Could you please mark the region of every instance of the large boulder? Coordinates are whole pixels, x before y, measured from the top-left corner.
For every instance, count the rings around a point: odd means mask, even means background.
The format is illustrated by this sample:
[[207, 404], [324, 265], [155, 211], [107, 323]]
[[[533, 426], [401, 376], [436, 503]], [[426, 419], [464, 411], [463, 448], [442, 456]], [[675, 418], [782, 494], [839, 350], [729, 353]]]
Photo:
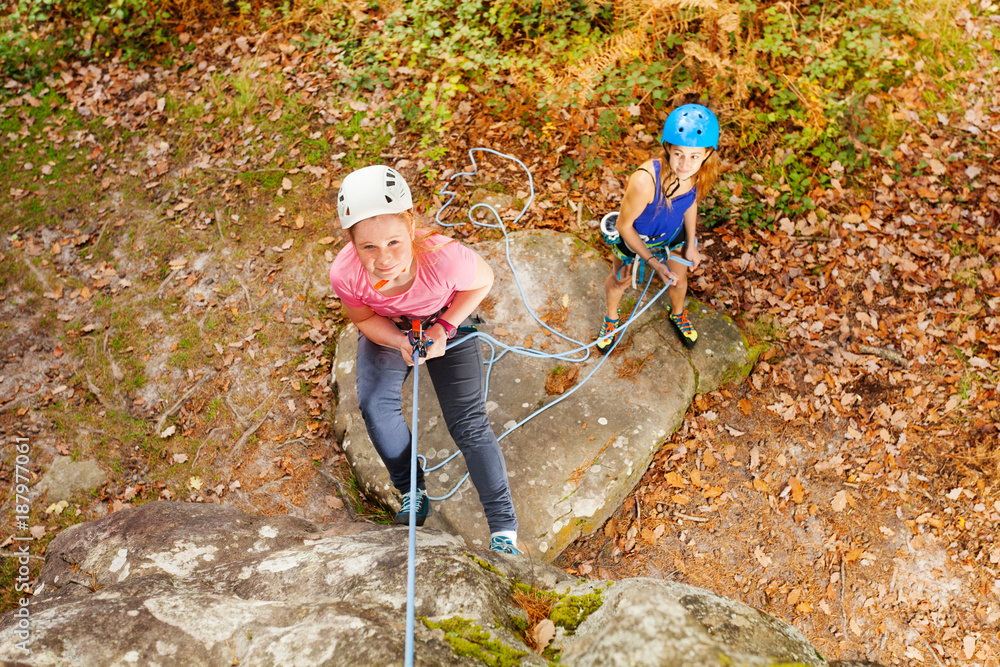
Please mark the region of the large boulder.
[[[522, 546], [549, 563], [573, 540], [600, 527], [634, 487], [662, 443], [680, 424], [695, 394], [713, 390], [726, 380], [745, 376], [755, 360], [746, 339], [729, 317], [693, 300], [688, 307], [701, 338], [693, 350], [684, 349], [668, 319], [668, 302], [665, 293], [626, 333], [618, 348], [606, 359], [596, 352], [580, 364], [508, 354], [492, 367], [487, 406], [493, 428], [499, 436], [543, 406], [562, 398], [547, 392], [546, 384], [559, 385], [567, 373], [576, 372], [578, 385], [595, 372], [575, 393], [501, 439], [519, 523]], [[481, 309], [485, 322], [479, 329], [505, 343], [553, 352], [569, 350], [576, 346], [547, 332], [529, 315], [524, 302], [553, 328], [576, 340], [590, 343], [596, 336], [604, 311], [604, 282], [610, 266], [596, 250], [570, 235], [547, 231], [523, 231], [510, 234], [510, 256], [520, 282], [520, 289], [508, 265], [504, 241], [476, 245], [493, 269], [497, 280]], [[355, 367], [358, 330], [348, 325], [340, 336], [332, 375], [338, 399], [334, 417], [336, 432], [364, 493], [392, 507], [399, 507], [399, 497], [370, 441], [358, 408]], [[462, 536], [471, 547], [488, 544], [488, 531], [475, 489], [467, 480], [449, 500], [434, 503], [434, 512], [426, 525]], [[431, 466], [442, 463], [454, 450], [428, 376], [421, 374], [418, 448]], [[431, 496], [443, 496], [466, 474], [465, 462], [460, 455], [426, 477]], [[403, 391], [404, 413], [411, 411], [412, 374]], [[641, 307], [659, 291], [660, 283], [654, 283]]]
[[[52, 541], [30, 605], [30, 654], [20, 650], [14, 611], [0, 617], [0, 663], [28, 665], [310, 665], [400, 665], [405, 645], [407, 529], [343, 523], [324, 529], [293, 517], [261, 518], [225, 506], [154, 502], [69, 528]], [[613, 583], [578, 580], [549, 565], [486, 551], [470, 552], [460, 538], [435, 530], [420, 530], [417, 549], [415, 653], [417, 665], [475, 665], [491, 656], [507, 664], [544, 665], [548, 662], [526, 645], [527, 615], [515, 602], [518, 592], [554, 602], [549, 618], [558, 626], [554, 647], [564, 665], [827, 665], [813, 646], [791, 626], [752, 608], [685, 585], [641, 579]]]

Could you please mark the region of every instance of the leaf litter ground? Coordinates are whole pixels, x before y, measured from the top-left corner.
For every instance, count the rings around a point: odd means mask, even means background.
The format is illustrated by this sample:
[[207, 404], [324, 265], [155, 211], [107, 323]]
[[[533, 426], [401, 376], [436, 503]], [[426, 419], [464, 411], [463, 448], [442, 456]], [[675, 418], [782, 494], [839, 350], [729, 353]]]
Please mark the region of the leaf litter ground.
[[[41, 475], [56, 454], [98, 459], [110, 473], [109, 484], [63, 508], [35, 507], [32, 516], [40, 555], [51, 535], [70, 524], [159, 498], [225, 503], [263, 514], [290, 513], [325, 523], [354, 519], [350, 481], [328, 421], [333, 400], [329, 379], [332, 340], [342, 320], [325, 284], [325, 270], [339, 246], [331, 195], [348, 169], [373, 161], [390, 161], [408, 177], [426, 211], [435, 208], [442, 179], [465, 166], [465, 149], [484, 144], [515, 154], [529, 165], [541, 192], [526, 225], [567, 231], [598, 245], [595, 220], [620, 201], [623, 175], [654, 147], [641, 122], [616, 146], [600, 150], [579, 140], [595, 128], [596, 113], [576, 111], [540, 146], [517, 120], [491, 115], [474, 95], [457, 105], [441, 152], [419, 148], [384, 86], [345, 102], [331, 84], [346, 73], [336, 55], [303, 54], [280, 35], [233, 37], [217, 31], [197, 39], [183, 69], [69, 62], [39, 90], [13, 92], [4, 104], [4, 222], [0, 429], [32, 437], [34, 475]], [[923, 101], [935, 84], [918, 72], [903, 86], [864, 102], [887, 107], [910, 128], [889, 155], [877, 158], [866, 189], [813, 191], [818, 209], [765, 230], [743, 229], [730, 220], [702, 234], [708, 261], [692, 281], [692, 296], [732, 311], [756, 341], [771, 345], [745, 384], [698, 397], [681, 430], [664, 445], [633, 495], [599, 533], [572, 544], [559, 561], [570, 572], [611, 579], [639, 575], [676, 578], [749, 603], [792, 622], [830, 656], [869, 658], [888, 664], [996, 664], [1000, 615], [1000, 450], [998, 446], [999, 174], [995, 166], [1000, 100], [990, 61], [967, 78], [993, 83], [949, 93], [967, 103], [951, 115], [932, 113]], [[487, 161], [478, 185], [524, 199], [524, 183], [503, 165]], [[604, 165], [566, 181], [562, 154], [579, 162], [600, 156]], [[757, 181], [743, 196], [773, 201], [779, 186]], [[453, 232], [470, 243], [496, 233], [464, 225]], [[12, 481], [13, 461], [5, 452], [0, 477]]]

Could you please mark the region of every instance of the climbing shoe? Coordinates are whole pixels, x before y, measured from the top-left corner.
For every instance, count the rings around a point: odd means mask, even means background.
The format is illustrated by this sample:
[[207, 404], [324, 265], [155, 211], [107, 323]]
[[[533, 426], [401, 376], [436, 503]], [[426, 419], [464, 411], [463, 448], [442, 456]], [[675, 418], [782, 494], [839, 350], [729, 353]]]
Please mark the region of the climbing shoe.
[[509, 537], [502, 535], [494, 535], [491, 540], [490, 549], [492, 551], [503, 553], [516, 556], [522, 555], [521, 551], [517, 549], [515, 544]]
[[[416, 525], [421, 527], [431, 512], [430, 500], [425, 490], [418, 488], [416, 504]], [[394, 517], [394, 524], [399, 525], [409, 525], [410, 501], [410, 493], [402, 494], [402, 506], [400, 510]]]
[[602, 327], [597, 340], [596, 347], [601, 353], [606, 354], [615, 343], [619, 336], [620, 332], [612, 334], [611, 332], [619, 325], [619, 319], [610, 319], [604, 316]]
[[692, 348], [695, 344], [699, 335], [688, 319], [688, 311], [684, 310], [681, 314], [677, 315], [670, 314], [670, 318], [677, 329], [680, 336], [681, 341], [686, 348]]

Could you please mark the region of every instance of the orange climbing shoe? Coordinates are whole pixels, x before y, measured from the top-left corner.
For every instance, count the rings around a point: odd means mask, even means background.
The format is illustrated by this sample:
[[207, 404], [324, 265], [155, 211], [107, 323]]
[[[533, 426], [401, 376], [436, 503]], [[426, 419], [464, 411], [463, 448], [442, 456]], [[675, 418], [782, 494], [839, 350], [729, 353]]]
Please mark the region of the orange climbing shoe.
[[597, 340], [596, 347], [602, 354], [606, 354], [613, 346], [621, 333], [619, 332], [613, 334], [611, 333], [619, 324], [620, 319], [610, 319], [605, 316], [603, 322], [602, 327]]
[[677, 329], [681, 340], [685, 347], [691, 349], [695, 344], [699, 335], [688, 319], [688, 311], [684, 310], [680, 315], [670, 315], [671, 320]]

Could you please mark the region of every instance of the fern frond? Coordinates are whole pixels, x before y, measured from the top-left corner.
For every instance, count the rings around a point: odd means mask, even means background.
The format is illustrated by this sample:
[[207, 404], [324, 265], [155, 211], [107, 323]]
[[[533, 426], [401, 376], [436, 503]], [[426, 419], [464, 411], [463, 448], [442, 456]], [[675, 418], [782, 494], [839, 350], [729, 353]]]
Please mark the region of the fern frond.
[[710, 64], [714, 69], [721, 72], [729, 68], [730, 64], [728, 60], [723, 60], [713, 52], [703, 45], [697, 42], [688, 41], [683, 44], [683, 50], [686, 55], [695, 59], [701, 62]]

